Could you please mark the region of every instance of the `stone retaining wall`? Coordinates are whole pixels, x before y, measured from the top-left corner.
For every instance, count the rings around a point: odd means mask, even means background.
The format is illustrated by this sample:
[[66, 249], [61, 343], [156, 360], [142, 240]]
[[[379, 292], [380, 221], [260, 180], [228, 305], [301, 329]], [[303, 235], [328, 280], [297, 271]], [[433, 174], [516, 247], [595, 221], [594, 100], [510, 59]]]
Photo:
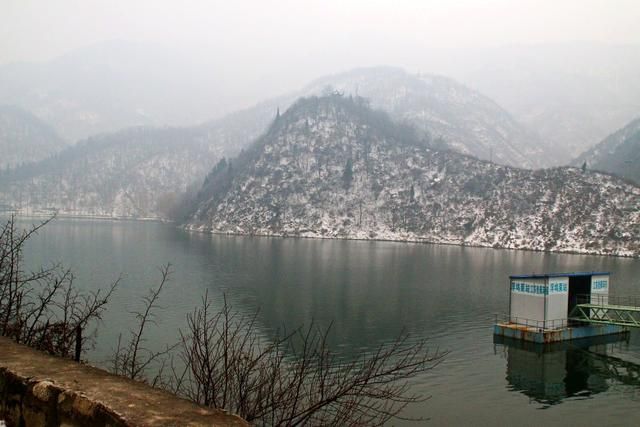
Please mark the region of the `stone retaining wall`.
[[18, 344], [4, 337], [0, 337], [0, 426], [3, 420], [8, 427], [17, 426], [176, 426], [190, 425], [223, 426], [249, 426], [242, 418], [221, 411], [199, 406], [171, 394], [93, 367], [50, 356]]

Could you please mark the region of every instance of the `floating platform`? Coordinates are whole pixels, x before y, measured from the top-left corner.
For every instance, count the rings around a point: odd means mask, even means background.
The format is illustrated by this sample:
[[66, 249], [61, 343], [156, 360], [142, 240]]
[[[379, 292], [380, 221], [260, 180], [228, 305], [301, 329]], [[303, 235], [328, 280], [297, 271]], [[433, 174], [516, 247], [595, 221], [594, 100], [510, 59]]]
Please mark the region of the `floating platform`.
[[554, 273], [515, 275], [509, 276], [509, 311], [501, 320], [497, 314], [494, 326], [494, 336], [532, 343], [545, 344], [612, 335], [629, 334], [627, 327], [640, 327], [640, 298], [638, 301], [609, 296], [610, 272], [593, 271], [589, 272]]
[[494, 335], [507, 338], [541, 344], [546, 344], [578, 339], [612, 335], [629, 334], [628, 328], [620, 325], [604, 324], [596, 324], [580, 326], [570, 326], [554, 329], [546, 329], [506, 322], [502, 323], [499, 322], [494, 325]]
[[523, 340], [519, 340], [495, 334], [493, 340], [494, 344], [502, 345], [508, 348], [526, 351], [528, 353], [539, 355], [577, 349], [587, 349], [591, 347], [605, 346], [611, 344], [626, 342], [630, 341], [630, 333], [625, 332], [618, 334], [613, 334], [590, 337], [568, 341], [562, 341], [542, 344]]

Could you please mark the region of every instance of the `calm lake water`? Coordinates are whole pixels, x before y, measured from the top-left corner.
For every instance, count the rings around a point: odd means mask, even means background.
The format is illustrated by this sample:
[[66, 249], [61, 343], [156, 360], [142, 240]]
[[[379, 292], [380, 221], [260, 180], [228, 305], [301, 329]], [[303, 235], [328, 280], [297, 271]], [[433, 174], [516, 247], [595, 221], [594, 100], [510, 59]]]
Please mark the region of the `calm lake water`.
[[598, 270], [611, 271], [611, 293], [619, 295], [640, 294], [640, 260], [631, 259], [400, 243], [213, 236], [186, 232], [170, 225], [140, 222], [57, 219], [29, 243], [26, 262], [32, 266], [60, 261], [75, 272], [77, 286], [87, 289], [105, 287], [122, 273], [122, 281], [99, 328], [98, 347], [88, 355], [93, 364], [103, 364], [115, 346], [118, 334], [129, 329], [140, 298], [159, 278], [159, 266], [171, 262], [174, 274], [160, 301], [164, 308], [158, 316], [158, 327], [150, 330], [149, 339], [156, 344], [174, 342], [184, 324], [185, 314], [197, 306], [206, 290], [218, 304], [225, 293], [236, 309], [249, 314], [258, 310], [259, 326], [267, 336], [284, 325], [289, 329], [314, 321], [322, 326], [333, 322], [332, 347], [346, 356], [366, 351], [393, 340], [404, 328], [416, 337], [427, 337], [431, 347], [450, 352], [439, 366], [414, 382], [414, 390], [432, 395], [429, 401], [412, 406], [405, 415], [429, 417], [428, 425], [640, 425], [640, 334], [633, 331], [628, 341], [592, 343], [588, 346], [569, 345], [544, 355], [532, 349], [495, 343], [492, 333], [493, 315], [508, 309], [508, 274], [540, 272]]

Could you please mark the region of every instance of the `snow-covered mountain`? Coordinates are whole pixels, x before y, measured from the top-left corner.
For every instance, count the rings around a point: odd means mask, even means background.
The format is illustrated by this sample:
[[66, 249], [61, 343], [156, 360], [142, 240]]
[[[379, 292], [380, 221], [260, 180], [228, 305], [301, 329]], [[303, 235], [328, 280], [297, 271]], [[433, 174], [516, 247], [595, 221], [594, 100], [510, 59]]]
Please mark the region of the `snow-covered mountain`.
[[609, 172], [634, 181], [640, 184], [640, 118], [634, 120], [624, 127], [606, 138], [597, 145], [583, 154], [573, 161], [573, 165], [580, 166], [586, 162], [588, 168]]
[[79, 143], [43, 161], [0, 174], [0, 204], [4, 209], [17, 210], [26, 213], [49, 213], [55, 211], [67, 215], [78, 215], [139, 218], [165, 218], [171, 215], [181, 196], [191, 184], [200, 185], [204, 176], [219, 159], [224, 151], [209, 140], [201, 129], [178, 128], [132, 128], [120, 132], [94, 137]]
[[431, 75], [418, 75], [410, 74], [401, 69], [389, 67], [358, 68], [345, 73], [328, 76], [318, 79], [297, 92], [261, 103], [251, 108], [206, 124], [227, 146], [242, 147], [247, 145], [264, 131], [271, 122], [278, 108], [284, 110], [301, 97], [326, 94], [335, 90], [346, 95], [360, 96], [369, 100], [372, 107], [388, 112], [394, 120], [412, 124], [428, 138], [432, 146], [450, 148], [463, 153], [504, 164], [521, 167], [536, 167], [552, 165], [562, 148], [557, 145], [546, 144], [533, 133], [524, 128], [503, 109], [490, 99], [446, 77]]
[[319, 79], [306, 88], [304, 95], [319, 94], [328, 87], [343, 93], [361, 96], [370, 100], [371, 107], [388, 112], [393, 119], [409, 123], [430, 136], [432, 140], [442, 139], [446, 146], [459, 152], [499, 163], [522, 167], [537, 167], [551, 164], [557, 148], [547, 145], [534, 134], [523, 127], [506, 111], [489, 98], [447, 77], [425, 74], [410, 74], [401, 69], [389, 67], [355, 69], [349, 72]]
[[454, 78], [490, 97], [507, 110], [521, 123], [537, 132], [544, 140], [563, 147], [566, 155], [559, 153], [558, 164], [566, 164], [636, 117], [640, 110], [640, 44], [617, 44], [593, 42], [568, 42], [562, 43], [520, 44], [489, 48], [440, 50], [434, 49], [425, 52], [420, 68], [434, 71]]
[[207, 178], [187, 224], [188, 228], [221, 233], [415, 241], [494, 247], [640, 256], [640, 188], [608, 175], [581, 171], [577, 168], [557, 168], [534, 171], [498, 165], [454, 152], [433, 150], [420, 132], [396, 124], [384, 113], [369, 109], [363, 99], [335, 95], [302, 99], [276, 120], [265, 135], [236, 158], [219, 162]]
[[13, 168], [25, 163], [29, 163], [43, 159], [62, 149], [65, 145], [52, 127], [28, 112], [14, 106], [1, 105], [0, 110], [0, 154], [0, 170], [7, 168]]

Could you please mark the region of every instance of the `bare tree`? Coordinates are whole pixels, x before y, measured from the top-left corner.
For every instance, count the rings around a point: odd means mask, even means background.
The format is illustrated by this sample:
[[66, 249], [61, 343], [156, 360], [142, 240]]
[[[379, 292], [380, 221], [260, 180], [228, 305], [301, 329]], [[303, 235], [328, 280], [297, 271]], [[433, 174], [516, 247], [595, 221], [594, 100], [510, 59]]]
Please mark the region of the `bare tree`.
[[25, 272], [23, 264], [25, 243], [54, 218], [48, 219], [27, 229], [20, 230], [16, 222], [16, 217], [12, 215], [7, 221], [0, 226], [0, 335], [10, 337], [16, 341], [59, 356], [79, 360], [82, 352], [95, 343], [95, 333], [88, 330], [92, 321], [100, 320], [109, 299], [118, 284], [118, 279], [105, 292], [101, 290], [87, 293], [80, 292], [73, 284], [73, 274], [58, 264], [32, 272]]
[[[151, 349], [146, 346], [145, 332], [149, 326], [153, 325], [157, 326], [155, 311], [162, 308], [158, 303], [160, 295], [171, 274], [171, 263], [160, 268], [161, 280], [157, 287], [149, 289], [148, 294], [142, 298], [143, 302], [143, 309], [132, 313], [136, 318], [137, 326], [129, 331], [129, 341], [123, 345], [121, 333], [118, 338], [117, 347], [111, 362], [113, 372], [137, 380], [148, 382], [152, 385], [159, 385], [162, 380], [165, 365], [171, 350], [178, 345], [168, 346], [163, 350], [157, 351]], [[151, 380], [147, 376], [148, 372], [154, 366], [155, 372]]]
[[[123, 344], [121, 334], [113, 362], [114, 372], [167, 388], [200, 404], [233, 411], [256, 425], [380, 425], [399, 415], [408, 404], [427, 400], [427, 396], [411, 393], [408, 381], [438, 365], [445, 353], [427, 351], [425, 340], [412, 341], [407, 334], [402, 334], [393, 342], [356, 358], [346, 359], [331, 351], [327, 340], [331, 329], [322, 330], [313, 325], [268, 339], [260, 333], [256, 323], [257, 315], [246, 316], [234, 311], [225, 298], [221, 310], [214, 310], [207, 294], [203, 297], [202, 304], [187, 316], [187, 330], [181, 333], [179, 343], [156, 352], [146, 346], [145, 334], [155, 321], [155, 311], [159, 309], [158, 299], [171, 274], [170, 264], [161, 268], [161, 283], [144, 297], [143, 309], [134, 313], [138, 324], [131, 330], [129, 342]], [[55, 355], [79, 359], [80, 354], [96, 337], [85, 332], [90, 323], [101, 318], [108, 300], [119, 281], [114, 282], [106, 292], [82, 293], [73, 286], [73, 274], [58, 265], [28, 273], [23, 270], [24, 244], [50, 220], [20, 232], [13, 215], [0, 228], [0, 334]], [[177, 359], [168, 358], [173, 350], [179, 351]], [[167, 361], [171, 361], [169, 374], [164, 374]], [[156, 373], [148, 380], [149, 370]]]
[[408, 404], [423, 401], [429, 397], [410, 393], [409, 379], [432, 369], [446, 353], [427, 351], [424, 340], [410, 341], [408, 334], [401, 334], [392, 344], [379, 346], [375, 351], [350, 360], [341, 358], [329, 349], [327, 338], [331, 328], [322, 331], [313, 325], [268, 341], [259, 333], [255, 323], [256, 317], [247, 317], [232, 310], [225, 298], [223, 306], [219, 311], [213, 310], [206, 294], [200, 306], [187, 316], [187, 331], [181, 335], [179, 354], [183, 370], [173, 369], [172, 391], [203, 405], [229, 410], [258, 425], [381, 425], [399, 415]]

